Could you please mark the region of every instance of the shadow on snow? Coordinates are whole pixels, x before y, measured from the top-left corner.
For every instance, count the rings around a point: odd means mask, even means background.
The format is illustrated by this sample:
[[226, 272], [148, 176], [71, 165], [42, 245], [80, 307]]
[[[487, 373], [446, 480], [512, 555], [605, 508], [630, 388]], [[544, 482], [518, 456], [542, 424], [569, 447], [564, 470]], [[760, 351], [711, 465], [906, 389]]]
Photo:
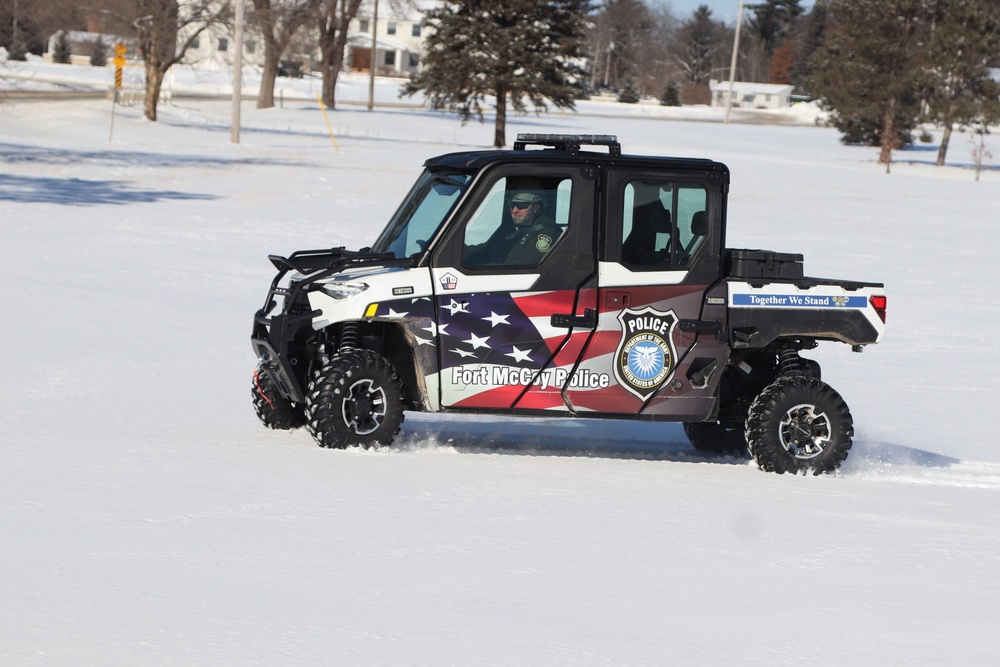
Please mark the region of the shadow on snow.
[[[562, 456], [650, 460], [673, 462], [714, 462], [732, 465], [751, 465], [747, 458], [735, 456], [714, 456], [695, 450], [687, 438], [680, 423], [574, 418], [526, 418], [506, 417], [488, 420], [477, 420], [473, 417], [435, 414], [407, 413], [407, 418], [394, 446], [401, 449], [415, 449], [429, 445], [447, 447], [463, 453], [484, 453], [529, 456]], [[855, 439], [851, 453], [840, 472], [849, 474], [870, 471], [874, 468], [946, 468], [962, 463], [958, 458], [896, 444]]]
[[212, 200], [218, 197], [211, 195], [162, 190], [147, 190], [134, 188], [121, 181], [85, 180], [74, 178], [35, 177], [15, 176], [0, 174], [0, 201], [7, 201], [23, 203], [47, 203], [82, 206], [88, 205], [146, 203], [164, 200]]

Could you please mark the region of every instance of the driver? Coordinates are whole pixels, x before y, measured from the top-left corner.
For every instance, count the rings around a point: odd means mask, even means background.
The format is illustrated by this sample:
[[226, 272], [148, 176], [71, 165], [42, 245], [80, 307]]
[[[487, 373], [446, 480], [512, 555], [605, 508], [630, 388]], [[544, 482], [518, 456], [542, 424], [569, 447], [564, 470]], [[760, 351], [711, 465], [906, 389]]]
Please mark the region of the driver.
[[509, 215], [509, 223], [501, 226], [486, 243], [466, 248], [465, 259], [466, 263], [474, 265], [496, 265], [531, 266], [539, 264], [554, 245], [562, 230], [544, 211], [545, 205], [543, 197], [533, 192], [517, 192], [511, 197], [507, 211]]

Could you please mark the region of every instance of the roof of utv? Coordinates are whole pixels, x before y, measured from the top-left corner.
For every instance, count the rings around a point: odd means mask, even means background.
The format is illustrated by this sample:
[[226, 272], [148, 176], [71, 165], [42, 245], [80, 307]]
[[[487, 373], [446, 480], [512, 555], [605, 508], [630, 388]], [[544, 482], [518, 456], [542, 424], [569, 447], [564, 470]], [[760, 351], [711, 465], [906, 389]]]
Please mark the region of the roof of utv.
[[[582, 163], [644, 167], [660, 170], [670, 169], [714, 171], [722, 175], [725, 182], [729, 183], [729, 170], [724, 164], [707, 159], [627, 155], [622, 155], [621, 146], [615, 135], [519, 134], [512, 150], [483, 150], [452, 153], [430, 158], [424, 163], [427, 168], [451, 168], [461, 170], [477, 170], [489, 164], [506, 162], [535, 163], [578, 161]], [[581, 146], [608, 146], [608, 154], [581, 150]], [[545, 146], [545, 150], [527, 150], [527, 146]]]

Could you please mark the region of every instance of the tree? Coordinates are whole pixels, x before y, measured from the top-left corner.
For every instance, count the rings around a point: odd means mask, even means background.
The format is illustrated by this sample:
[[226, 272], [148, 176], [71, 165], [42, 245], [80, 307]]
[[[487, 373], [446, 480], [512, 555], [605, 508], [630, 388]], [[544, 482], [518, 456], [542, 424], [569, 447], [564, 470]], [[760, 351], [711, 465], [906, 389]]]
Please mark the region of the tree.
[[635, 79], [629, 79], [625, 84], [618, 96], [618, 103], [637, 104], [641, 99], [641, 94], [636, 83]]
[[674, 57], [680, 67], [685, 79], [700, 86], [706, 86], [716, 70], [721, 71], [728, 67], [730, 54], [730, 33], [724, 23], [713, 18], [711, 9], [706, 5], [699, 5], [690, 19], [683, 23], [675, 46]]
[[576, 62], [583, 56], [584, 18], [589, 6], [589, 0], [445, 0], [441, 7], [427, 12], [427, 24], [432, 30], [426, 41], [427, 53], [422, 71], [414, 75], [401, 91], [401, 95], [411, 96], [421, 91], [437, 103], [458, 112], [464, 122], [474, 115], [483, 121], [485, 105], [492, 101], [496, 112], [494, 146], [506, 146], [505, 131], [507, 103], [519, 114], [527, 111], [527, 100], [537, 113], [547, 110], [549, 102], [558, 108], [574, 108], [574, 94], [580, 85], [582, 73]]
[[108, 49], [102, 38], [99, 37], [92, 42], [90, 54], [90, 65], [96, 67], [104, 67], [107, 63]]
[[989, 65], [1000, 49], [1000, 17], [996, 2], [984, 3], [978, 0], [937, 0], [929, 3], [931, 26], [926, 55], [927, 97], [929, 116], [941, 124], [944, 130], [936, 161], [937, 166], [944, 166], [953, 128], [956, 124], [965, 127], [991, 113], [990, 107], [995, 106], [1000, 98], [1000, 85], [990, 77]]
[[825, 106], [835, 111], [835, 121], [841, 132], [873, 122], [880, 147], [879, 161], [889, 173], [893, 151], [902, 146], [906, 120], [916, 118], [919, 113], [919, 100], [915, 92], [921, 88], [922, 74], [916, 55], [920, 41], [923, 2], [919, 0], [832, 0], [829, 8], [836, 16], [839, 26], [813, 55], [810, 62], [813, 72], [808, 84], [811, 91], [822, 99]]
[[325, 105], [335, 109], [335, 96], [337, 80], [343, 68], [348, 34], [347, 29], [350, 22], [357, 16], [362, 0], [321, 0], [316, 6], [314, 15], [318, 28], [319, 46], [322, 58], [321, 66], [322, 74], [322, 98]]
[[651, 12], [641, 0], [606, 0], [592, 18], [589, 39], [592, 62], [591, 85], [599, 83], [605, 87], [619, 88], [630, 78], [636, 74], [641, 60], [641, 51], [654, 40], [655, 24]]
[[675, 82], [670, 82], [667, 86], [660, 100], [661, 106], [672, 106], [676, 107], [681, 106], [680, 92], [678, 84]]
[[27, 53], [42, 54], [46, 49], [50, 36], [61, 30], [80, 30], [86, 23], [86, 13], [81, 0], [0, 0], [0, 45], [6, 46], [12, 60], [25, 60]]
[[760, 39], [764, 45], [768, 56], [772, 55], [777, 47], [789, 36], [794, 33], [797, 19], [803, 11], [799, 0], [766, 0], [760, 3], [747, 5], [747, 10], [752, 13], [747, 22], [748, 33]]
[[825, 41], [828, 18], [826, 0], [818, 0], [810, 12], [800, 20], [797, 43], [795, 50], [796, 58], [791, 71], [791, 83], [800, 91], [804, 90], [803, 83], [811, 75], [812, 71], [809, 62], [812, 55]]
[[144, 59], [145, 85], [144, 115], [153, 122], [157, 119], [157, 110], [163, 79], [171, 67], [182, 60], [191, 46], [201, 34], [213, 26], [225, 26], [230, 15], [232, 0], [105, 0], [95, 0], [103, 10], [109, 24], [106, 29], [134, 33], [137, 49]]
[[264, 44], [263, 67], [256, 108], [270, 108], [274, 106], [274, 87], [278, 69], [281, 58], [295, 34], [314, 14], [320, 0], [252, 0], [253, 9], [250, 18]]
[[775, 50], [772, 56], [770, 66], [769, 79], [771, 83], [780, 84], [792, 84], [792, 72], [796, 58], [796, 40], [792, 37], [787, 37]]
[[60, 32], [56, 40], [52, 56], [53, 62], [61, 64], [70, 64], [72, 52], [67, 32], [65, 30]]
[[988, 131], [985, 125], [975, 130], [970, 138], [972, 145], [971, 154], [975, 168], [975, 179], [978, 183], [985, 162], [989, 161], [993, 156], [992, 152], [988, 150], [985, 138]]

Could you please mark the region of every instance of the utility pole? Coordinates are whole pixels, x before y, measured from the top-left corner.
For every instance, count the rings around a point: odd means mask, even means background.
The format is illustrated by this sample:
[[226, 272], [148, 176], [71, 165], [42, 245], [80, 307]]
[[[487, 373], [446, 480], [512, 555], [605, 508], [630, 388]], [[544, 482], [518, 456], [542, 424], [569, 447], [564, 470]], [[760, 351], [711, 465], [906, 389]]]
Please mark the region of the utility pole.
[[738, 52], [741, 24], [744, 6], [744, 0], [740, 0], [739, 5], [736, 30], [735, 31], [734, 43], [730, 71], [728, 99], [725, 114], [725, 124], [729, 125], [730, 119], [730, 113], [733, 102], [733, 94]]
[[234, 32], [235, 50], [233, 68], [233, 85], [231, 115], [231, 143], [240, 143], [240, 111], [242, 80], [243, 25], [244, 21], [244, 0], [236, 0], [236, 7]]
[[377, 45], [377, 32], [378, 10], [378, 0], [374, 0], [374, 6], [372, 26], [372, 41], [370, 61], [370, 71], [368, 107], [369, 112], [374, 109], [374, 93]]

